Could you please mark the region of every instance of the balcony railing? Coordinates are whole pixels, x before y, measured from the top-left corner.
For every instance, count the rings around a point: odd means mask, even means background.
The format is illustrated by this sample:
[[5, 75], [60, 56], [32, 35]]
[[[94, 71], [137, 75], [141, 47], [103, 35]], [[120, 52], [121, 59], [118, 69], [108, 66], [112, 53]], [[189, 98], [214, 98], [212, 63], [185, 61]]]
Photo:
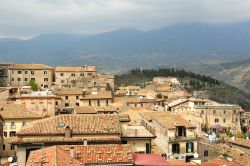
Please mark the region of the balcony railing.
[[194, 140], [197, 138], [195, 136], [191, 135], [189, 136], [184, 137], [186, 136], [179, 136], [169, 137], [169, 142], [182, 141], [189, 141]]

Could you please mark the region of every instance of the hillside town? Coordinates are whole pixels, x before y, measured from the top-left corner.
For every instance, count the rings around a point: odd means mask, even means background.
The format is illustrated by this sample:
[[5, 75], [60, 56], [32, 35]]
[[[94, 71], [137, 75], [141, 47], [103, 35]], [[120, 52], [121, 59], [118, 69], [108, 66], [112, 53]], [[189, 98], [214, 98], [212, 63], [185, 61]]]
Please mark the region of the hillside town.
[[115, 83], [115, 75], [100, 73], [95, 66], [59, 66], [53, 67], [42, 64], [18, 64], [1, 62], [0, 68], [0, 165], [9, 166], [34, 166], [38, 165], [47, 166], [119, 165], [162, 166], [188, 166], [192, 165], [213, 166], [227, 165], [244, 166], [250, 165], [250, 113], [234, 103], [219, 103], [208, 98], [205, 92], [197, 91], [190, 93], [183, 88], [176, 77], [154, 77], [146, 86], [125, 86], [117, 87]]

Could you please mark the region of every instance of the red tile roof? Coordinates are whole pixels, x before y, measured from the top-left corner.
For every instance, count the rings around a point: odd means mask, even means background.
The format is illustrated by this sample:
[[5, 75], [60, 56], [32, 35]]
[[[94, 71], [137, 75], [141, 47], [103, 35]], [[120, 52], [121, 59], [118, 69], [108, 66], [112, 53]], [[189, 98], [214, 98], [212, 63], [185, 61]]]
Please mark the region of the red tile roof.
[[29, 166], [41, 163], [41, 161], [46, 162], [46, 166], [52, 166], [56, 165], [61, 166], [66, 166], [70, 165], [75, 166], [82, 165], [97, 164], [95, 165], [104, 164], [118, 164], [116, 165], [123, 164], [133, 164], [133, 160], [132, 151], [131, 145], [124, 145], [111, 144], [107, 145], [91, 145], [85, 146], [73, 145], [55, 146], [42, 149], [31, 152], [28, 158], [26, 166]]
[[164, 159], [159, 155], [157, 154], [134, 154], [134, 159], [135, 165], [140, 165], [161, 166], [170, 166], [170, 164]]

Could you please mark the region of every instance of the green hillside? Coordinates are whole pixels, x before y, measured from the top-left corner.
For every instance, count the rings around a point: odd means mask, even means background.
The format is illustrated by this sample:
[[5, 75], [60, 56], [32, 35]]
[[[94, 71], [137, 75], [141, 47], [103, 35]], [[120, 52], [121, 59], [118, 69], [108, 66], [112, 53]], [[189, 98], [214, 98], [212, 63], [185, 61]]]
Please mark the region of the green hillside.
[[118, 75], [116, 75], [116, 87], [122, 86], [135, 85], [144, 86], [155, 77], [160, 76], [169, 76], [176, 77], [181, 81], [181, 86], [190, 92], [192, 92], [195, 90], [202, 90], [207, 91], [210, 99], [222, 103], [226, 103], [237, 104], [247, 111], [250, 111], [250, 94], [243, 91], [237, 88], [217, 80], [211, 77], [191, 72], [183, 70], [180, 70], [172, 68], [162, 68], [158, 69], [143, 69], [145, 70], [137, 69], [133, 69], [126, 73]]

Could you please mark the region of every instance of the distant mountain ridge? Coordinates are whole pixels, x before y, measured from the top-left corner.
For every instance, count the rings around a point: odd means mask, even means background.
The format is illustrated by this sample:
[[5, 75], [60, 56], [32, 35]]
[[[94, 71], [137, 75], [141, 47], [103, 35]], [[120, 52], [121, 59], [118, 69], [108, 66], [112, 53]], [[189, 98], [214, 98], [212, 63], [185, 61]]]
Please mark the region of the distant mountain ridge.
[[146, 32], [133, 29], [120, 29], [100, 34], [87, 36], [74, 34], [49, 34], [41, 35], [29, 40], [5, 39], [0, 39], [0, 61], [8, 61], [20, 63], [43, 63], [51, 65], [95, 65], [100, 69], [107, 70], [124, 71], [129, 68], [138, 67], [172, 66], [176, 65], [179, 66], [193, 63], [197, 61], [204, 61], [214, 59], [218, 59], [222, 61], [235, 60], [241, 60], [249, 58], [250, 52], [249, 46], [250, 44], [250, 22], [243, 22], [241, 23], [214, 24], [192, 23], [188, 23], [178, 24]]

